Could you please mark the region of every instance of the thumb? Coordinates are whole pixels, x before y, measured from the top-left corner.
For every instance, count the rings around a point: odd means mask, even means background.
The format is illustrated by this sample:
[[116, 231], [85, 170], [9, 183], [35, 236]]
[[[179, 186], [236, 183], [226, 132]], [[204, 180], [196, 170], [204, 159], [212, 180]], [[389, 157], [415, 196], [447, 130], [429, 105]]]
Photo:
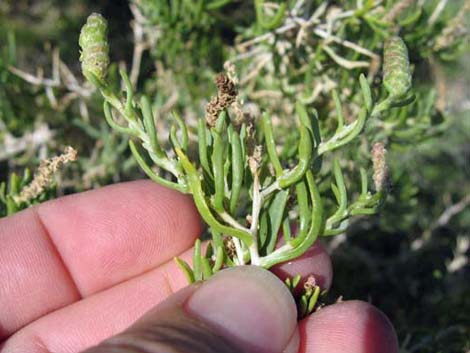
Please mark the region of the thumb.
[[244, 266], [227, 269], [218, 273], [208, 281], [190, 286], [173, 295], [149, 312], [126, 331], [103, 342], [98, 346], [88, 349], [84, 353], [201, 353], [296, 353], [299, 345], [299, 335], [297, 329], [297, 316], [295, 303], [286, 286], [270, 272], [254, 266]]

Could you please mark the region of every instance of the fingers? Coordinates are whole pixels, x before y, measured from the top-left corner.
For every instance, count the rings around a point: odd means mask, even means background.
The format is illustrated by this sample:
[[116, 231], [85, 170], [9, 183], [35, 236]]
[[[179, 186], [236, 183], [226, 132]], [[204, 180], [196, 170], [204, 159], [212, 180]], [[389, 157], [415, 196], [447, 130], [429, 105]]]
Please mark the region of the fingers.
[[[96, 344], [103, 340], [124, 330], [152, 308], [180, 289], [187, 285], [184, 275], [177, 267], [173, 260], [157, 268], [100, 292], [91, 295], [81, 300], [47, 315], [31, 323], [14, 334], [5, 343], [3, 353], [47, 353], [51, 352], [74, 353]], [[188, 251], [181, 256], [189, 262], [192, 253]]]
[[0, 220], [0, 341], [24, 325], [41, 316], [58, 308], [80, 299], [80, 295], [50, 239], [46, 236], [42, 225], [34, 211], [26, 210], [11, 217]]
[[396, 334], [392, 325], [385, 315], [376, 308], [366, 302], [358, 301], [346, 301], [340, 303], [325, 307], [303, 320], [299, 325], [300, 329], [301, 341], [300, 353], [379, 353], [398, 353], [398, 344]]
[[[174, 291], [186, 285], [184, 277], [172, 261], [159, 268], [87, 298], [66, 308], [57, 311], [33, 323], [19, 332], [6, 342], [4, 349], [5, 353], [26, 352], [34, 353], [59, 352], [76, 352], [100, 341], [126, 328], [145, 312]], [[301, 323], [301, 331], [300, 352], [304, 353], [345, 351], [354, 353], [391, 352], [395, 353], [393, 344], [387, 344], [389, 351], [379, 350], [380, 342], [387, 342], [387, 337], [395, 337], [393, 330], [382, 314], [367, 304], [358, 302], [346, 302], [322, 309]], [[295, 329], [285, 349], [285, 353], [296, 353], [300, 337]], [[267, 322], [264, 318], [253, 317], [256, 327], [255, 332]], [[218, 297], [225, 297], [210, 289], [211, 295], [210, 305]], [[240, 303], [232, 302], [230, 304], [234, 311], [240, 312]], [[182, 257], [189, 262], [191, 251], [187, 251]], [[300, 273], [308, 272], [309, 268], [300, 266]], [[282, 308], [285, 304], [279, 302], [278, 307]], [[319, 316], [328, 313], [332, 310], [332, 315]], [[321, 252], [313, 252], [319, 256], [323, 256]], [[348, 303], [360, 303], [350, 307]], [[251, 318], [251, 311], [246, 317]], [[326, 270], [319, 268], [320, 273]], [[368, 325], [363, 324], [368, 321]]]
[[[74, 304], [46, 316], [29, 325], [10, 338], [7, 344], [8, 352], [19, 352], [42, 353], [47, 351], [58, 352], [76, 352], [107, 338], [123, 330], [133, 323], [137, 318], [171, 294], [187, 285], [184, 275], [171, 259], [169, 262], [153, 270], [101, 292], [90, 296]], [[326, 253], [315, 251], [309, 254], [314, 257], [308, 262], [303, 261], [301, 266], [296, 268], [301, 273], [310, 273], [309, 263], [316, 263], [315, 256], [322, 258]], [[184, 260], [191, 264], [192, 248], [181, 255]], [[329, 269], [315, 268], [320, 273], [327, 273]], [[298, 343], [291, 343], [296, 347]]]
[[[212, 279], [196, 288], [189, 289], [159, 306], [122, 334], [112, 338], [96, 347], [89, 349], [86, 353], [114, 352], [131, 353], [147, 352], [146, 353], [169, 351], [177, 353], [233, 353], [237, 352], [256, 353], [283, 353], [296, 332], [296, 315], [295, 304], [286, 287], [272, 273], [256, 267], [248, 266], [225, 270], [215, 275]], [[290, 351], [295, 352], [297, 347], [290, 347]], [[292, 341], [298, 344], [298, 340]]]
[[106, 187], [93, 192], [74, 195], [48, 203], [39, 208], [38, 212], [73, 278], [80, 292], [85, 296], [111, 286], [165, 262], [193, 245], [195, 239], [201, 231], [201, 221], [190, 197], [158, 185], [150, 181], [141, 181]]
[[36, 208], [26, 210], [14, 216], [0, 220], [0, 264], [0, 340], [37, 318], [86, 296], [131, 278], [162, 264], [191, 246], [201, 230], [199, 215], [188, 197], [145, 180], [106, 187], [99, 190], [73, 195], [45, 203]]

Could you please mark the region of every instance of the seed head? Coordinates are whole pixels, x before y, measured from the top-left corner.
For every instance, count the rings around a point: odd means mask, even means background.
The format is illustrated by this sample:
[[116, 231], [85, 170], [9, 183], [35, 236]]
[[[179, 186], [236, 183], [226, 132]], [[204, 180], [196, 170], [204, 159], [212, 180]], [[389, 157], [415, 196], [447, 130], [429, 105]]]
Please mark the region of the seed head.
[[236, 87], [235, 83], [225, 74], [222, 73], [216, 76], [215, 82], [217, 87], [217, 96], [212, 97], [206, 108], [206, 122], [210, 127], [214, 127], [217, 119], [221, 111], [222, 111], [231, 105], [236, 99], [238, 93]]
[[39, 196], [53, 183], [53, 175], [65, 164], [76, 160], [77, 156], [77, 151], [69, 146], [65, 148], [64, 153], [58, 156], [42, 161], [31, 183], [23, 188], [20, 193], [20, 194], [13, 198], [17, 204], [33, 200]]
[[387, 152], [382, 143], [375, 143], [372, 149], [373, 174], [373, 178], [376, 190], [376, 191], [380, 191], [388, 187], [389, 181], [388, 169], [386, 161], [386, 154]]

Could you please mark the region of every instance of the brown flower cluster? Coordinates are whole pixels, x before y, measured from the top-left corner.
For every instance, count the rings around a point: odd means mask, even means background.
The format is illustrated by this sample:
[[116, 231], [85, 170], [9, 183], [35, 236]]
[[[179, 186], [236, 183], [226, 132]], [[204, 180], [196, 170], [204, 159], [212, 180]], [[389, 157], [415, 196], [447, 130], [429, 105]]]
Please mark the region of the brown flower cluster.
[[217, 88], [217, 96], [212, 97], [206, 108], [206, 116], [205, 116], [208, 126], [214, 127], [217, 119], [220, 113], [221, 112], [232, 104], [236, 99], [238, 93], [235, 84], [226, 74], [222, 73], [217, 76], [215, 81]]

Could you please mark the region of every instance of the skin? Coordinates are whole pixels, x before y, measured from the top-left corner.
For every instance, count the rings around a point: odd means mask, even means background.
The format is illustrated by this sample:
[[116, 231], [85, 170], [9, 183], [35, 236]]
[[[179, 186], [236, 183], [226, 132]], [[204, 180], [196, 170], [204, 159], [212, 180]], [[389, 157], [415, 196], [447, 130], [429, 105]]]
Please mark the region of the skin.
[[[185, 278], [172, 259], [177, 255], [190, 262], [192, 244], [202, 230], [202, 223], [190, 198], [148, 181], [138, 181], [109, 186], [102, 189], [69, 196], [47, 202], [0, 221], [0, 353], [78, 352], [87, 349], [87, 353], [112, 352], [128, 353], [153, 352], [229, 353], [234, 352], [261, 353], [334, 353], [338, 352], [361, 353], [398, 353], [396, 334], [390, 322], [379, 310], [364, 302], [348, 301], [325, 307], [297, 324], [295, 305], [285, 286], [270, 272], [255, 267], [244, 267], [222, 271], [208, 282], [187, 287]], [[313, 274], [324, 288], [329, 288], [332, 278], [331, 262], [324, 249], [318, 243], [298, 261], [277, 267], [274, 272], [282, 277], [299, 273], [306, 275]]]

